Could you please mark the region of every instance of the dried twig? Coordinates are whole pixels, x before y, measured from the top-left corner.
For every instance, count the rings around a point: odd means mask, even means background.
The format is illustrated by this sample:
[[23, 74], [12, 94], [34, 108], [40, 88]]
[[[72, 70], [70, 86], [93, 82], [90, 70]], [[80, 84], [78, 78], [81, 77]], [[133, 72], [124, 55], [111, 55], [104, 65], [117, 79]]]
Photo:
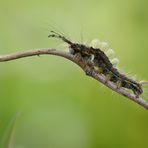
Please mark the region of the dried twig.
[[35, 49], [31, 50], [28, 50], [20, 52], [12, 53], [13, 54], [0, 55], [0, 62], [9, 61], [25, 57], [33, 56], [38, 55], [48, 54], [60, 56], [70, 60], [80, 66], [86, 74], [92, 77], [105, 85], [114, 91], [122, 95], [135, 102], [139, 104], [145, 108], [148, 109], [148, 101], [147, 101], [140, 97], [138, 98], [132, 93], [122, 88], [117, 88], [117, 87], [114, 83], [110, 82], [111, 81], [106, 82], [105, 77], [99, 74], [87, 64], [81, 59], [78, 58], [73, 56], [73, 55], [68, 52], [66, 52], [54, 49]]

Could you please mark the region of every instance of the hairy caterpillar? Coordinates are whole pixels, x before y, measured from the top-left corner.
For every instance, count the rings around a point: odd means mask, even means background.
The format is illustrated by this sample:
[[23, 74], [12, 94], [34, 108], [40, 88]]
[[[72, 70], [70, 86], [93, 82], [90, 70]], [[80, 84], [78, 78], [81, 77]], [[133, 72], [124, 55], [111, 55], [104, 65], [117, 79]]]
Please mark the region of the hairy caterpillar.
[[91, 63], [92, 68], [97, 69], [99, 73], [104, 75], [105, 77], [106, 75], [106, 81], [111, 81], [117, 84], [117, 88], [124, 87], [124, 88], [132, 90], [134, 94], [138, 97], [143, 93], [142, 85], [139, 83], [129, 78], [125, 75], [120, 73], [113, 65], [106, 54], [99, 48], [95, 48], [91, 46], [89, 47], [83, 44], [75, 43], [72, 42], [63, 36], [53, 31], [51, 31], [51, 34], [47, 37], [53, 37], [62, 39], [65, 42], [69, 45], [70, 53], [74, 55], [79, 55], [79, 53], [81, 57], [90, 63]]

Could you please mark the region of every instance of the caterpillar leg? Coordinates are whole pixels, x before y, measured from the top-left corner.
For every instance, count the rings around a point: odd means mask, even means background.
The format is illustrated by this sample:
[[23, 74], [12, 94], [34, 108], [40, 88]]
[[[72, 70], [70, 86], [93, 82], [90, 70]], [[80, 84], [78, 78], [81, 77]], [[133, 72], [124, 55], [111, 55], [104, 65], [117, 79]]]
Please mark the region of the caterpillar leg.
[[78, 60], [78, 61], [82, 60], [82, 57], [80, 53], [75, 53], [74, 55], [74, 59]]
[[136, 92], [134, 92], [134, 93], [137, 99], [138, 97], [139, 99], [140, 94]]
[[92, 74], [92, 72], [90, 71], [85, 71], [85, 73], [87, 76], [91, 76]]
[[90, 56], [86, 56], [85, 58], [87, 62], [90, 67], [94, 67], [93, 58], [94, 60], [94, 55], [88, 55]]
[[112, 77], [112, 73], [111, 75], [110, 73], [106, 75], [106, 77], [105, 84], [106, 82], [107, 84], [108, 80], [109, 82]]
[[116, 83], [117, 87], [117, 89], [121, 88], [122, 87], [122, 83], [119, 79]]
[[91, 76], [92, 74], [92, 70], [91, 69], [87, 69], [86, 67], [85, 72], [85, 73], [87, 76]]
[[94, 69], [97, 73], [102, 74], [103, 73], [103, 69], [100, 67], [94, 66]]

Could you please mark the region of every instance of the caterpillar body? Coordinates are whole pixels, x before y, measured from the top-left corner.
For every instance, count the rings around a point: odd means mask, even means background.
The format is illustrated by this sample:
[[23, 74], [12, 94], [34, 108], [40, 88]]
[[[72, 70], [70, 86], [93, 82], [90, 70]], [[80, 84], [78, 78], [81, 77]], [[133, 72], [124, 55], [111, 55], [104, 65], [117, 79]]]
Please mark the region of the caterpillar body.
[[89, 61], [91, 64], [92, 68], [97, 69], [100, 74], [102, 74], [107, 77], [107, 81], [110, 81], [117, 84], [117, 88], [118, 88], [122, 87], [133, 91], [133, 92], [136, 96], [137, 97], [143, 93], [142, 85], [139, 83], [129, 78], [125, 75], [120, 73], [117, 68], [115, 68], [106, 54], [99, 48], [95, 48], [91, 46], [89, 47], [83, 44], [75, 43], [74, 43], [63, 36], [53, 31], [51, 31], [51, 34], [47, 37], [52, 37], [61, 39], [69, 45], [70, 53], [74, 55], [80, 54], [81, 57], [87, 61]]

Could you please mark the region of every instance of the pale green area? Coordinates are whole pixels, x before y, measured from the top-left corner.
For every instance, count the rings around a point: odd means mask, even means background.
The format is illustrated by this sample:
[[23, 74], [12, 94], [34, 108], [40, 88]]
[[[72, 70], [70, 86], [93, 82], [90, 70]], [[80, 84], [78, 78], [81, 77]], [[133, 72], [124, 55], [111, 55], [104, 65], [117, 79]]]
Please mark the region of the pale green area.
[[[74, 65], [73, 63], [62, 58], [51, 56], [42, 56], [40, 57], [32, 57], [4, 63], [0, 63], [0, 141], [1, 147], [9, 127], [9, 124], [16, 113], [21, 111], [21, 116], [18, 121], [14, 138], [14, 148], [133, 148], [148, 148], [148, 111], [136, 104], [113, 92], [96, 81], [90, 78], [85, 76], [78, 66]], [[72, 39], [81, 42], [81, 33], [84, 41], [89, 41], [96, 38], [109, 42], [111, 48], [115, 49], [117, 56], [120, 60], [120, 67], [123, 71], [137, 76], [138, 79], [148, 79], [148, 70], [147, 66], [148, 60], [148, 1], [144, 0], [80, 0], [44, 0], [40, 1], [30, 0], [23, 1], [15, 0], [11, 1], [5, 0], [0, 0], [0, 53], [6, 53], [13, 52], [17, 50], [22, 50], [35, 48], [54, 47], [58, 48], [62, 42], [47, 38], [50, 30], [56, 28]]]

